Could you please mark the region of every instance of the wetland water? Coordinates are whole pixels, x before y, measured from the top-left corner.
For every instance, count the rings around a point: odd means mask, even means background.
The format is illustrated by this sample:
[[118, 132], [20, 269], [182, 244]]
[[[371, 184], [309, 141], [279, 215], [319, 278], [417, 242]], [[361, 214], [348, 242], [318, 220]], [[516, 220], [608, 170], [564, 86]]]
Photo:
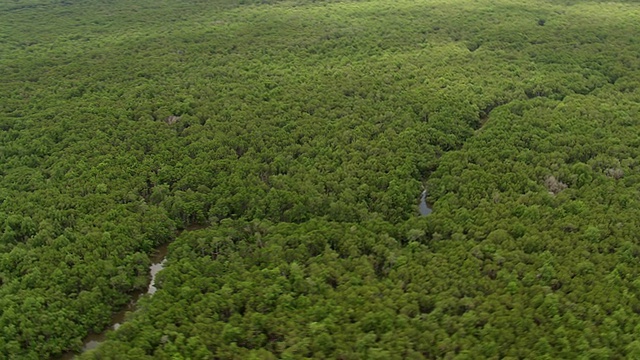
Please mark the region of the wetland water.
[[421, 197], [419, 205], [419, 211], [421, 216], [427, 216], [431, 214], [433, 210], [432, 209], [430, 204], [428, 204], [426, 200], [427, 192], [428, 191], [424, 190], [421, 195]]
[[[151, 262], [149, 269], [151, 279], [147, 288], [145, 291], [137, 291], [132, 294], [132, 300], [119, 311], [113, 314], [111, 318], [111, 325], [103, 331], [99, 333], [91, 333], [84, 338], [81, 352], [83, 352], [94, 349], [102, 342], [106, 340], [107, 333], [111, 330], [117, 330], [124, 321], [126, 314], [135, 310], [137, 302], [143, 295], [148, 294], [152, 295], [157, 291], [156, 284], [156, 274], [163, 269], [168, 251], [169, 242], [158, 247], [150, 258]], [[425, 189], [421, 194], [419, 205], [419, 212], [421, 216], [429, 216], [433, 211], [430, 204], [426, 202], [427, 192]], [[205, 225], [190, 225], [176, 235], [178, 236], [185, 231], [192, 231], [205, 228]], [[73, 359], [77, 354], [73, 352], [66, 352], [58, 359], [65, 360]]]
[[[117, 330], [124, 321], [126, 314], [135, 310], [137, 302], [143, 295], [148, 294], [152, 295], [157, 291], [156, 284], [156, 276], [159, 271], [163, 269], [168, 251], [169, 243], [166, 243], [155, 249], [154, 254], [150, 257], [151, 263], [149, 270], [151, 278], [148, 286], [146, 290], [137, 291], [132, 294], [132, 300], [119, 311], [113, 314], [111, 318], [111, 325], [100, 333], [91, 333], [84, 338], [81, 353], [95, 348], [102, 342], [106, 340], [107, 333], [111, 330]], [[205, 228], [205, 225], [191, 225], [183, 230], [178, 232], [177, 236], [186, 231], [191, 231]], [[73, 352], [66, 352], [58, 359], [65, 360], [73, 359], [77, 354]]]

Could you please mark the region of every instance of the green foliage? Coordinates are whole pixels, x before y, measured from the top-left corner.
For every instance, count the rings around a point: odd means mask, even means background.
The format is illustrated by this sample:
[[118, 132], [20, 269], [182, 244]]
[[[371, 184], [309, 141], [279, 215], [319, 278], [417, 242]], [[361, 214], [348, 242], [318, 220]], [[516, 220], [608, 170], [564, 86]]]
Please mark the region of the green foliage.
[[[175, 239], [177, 229], [206, 223], [208, 230], [185, 232], [174, 242], [154, 296], [144, 297], [124, 324], [86, 358], [131, 359], [289, 358], [637, 358], [640, 317], [637, 230], [640, 144], [636, 135], [640, 117], [639, 6], [633, 1], [413, 1], [201, 0], [81, 1], [0, 1], [0, 298], [0, 358], [40, 359], [80, 350], [84, 336], [108, 328], [112, 314], [130, 302], [134, 292], [146, 289], [150, 253]], [[417, 218], [417, 201], [425, 185], [435, 211], [427, 218]]]

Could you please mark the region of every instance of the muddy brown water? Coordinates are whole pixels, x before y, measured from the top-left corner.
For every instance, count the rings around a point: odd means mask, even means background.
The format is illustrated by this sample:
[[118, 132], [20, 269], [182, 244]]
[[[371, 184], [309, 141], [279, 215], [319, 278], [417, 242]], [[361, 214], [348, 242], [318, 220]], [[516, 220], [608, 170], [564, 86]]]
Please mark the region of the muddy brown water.
[[[99, 333], [91, 333], [83, 339], [83, 347], [79, 353], [94, 349], [101, 343], [106, 340], [107, 333], [112, 330], [117, 330], [125, 320], [127, 313], [135, 311], [137, 302], [143, 295], [148, 294], [152, 295], [157, 291], [156, 284], [156, 276], [164, 267], [170, 242], [157, 247], [151, 257], [150, 255], [151, 264], [149, 268], [151, 278], [146, 290], [142, 290], [132, 293], [132, 300], [119, 311], [113, 314], [111, 318], [110, 326]], [[196, 224], [186, 227], [183, 231], [178, 231], [177, 236], [179, 236], [182, 232], [191, 231], [202, 229], [208, 227], [205, 225]], [[74, 358], [78, 353], [69, 351], [57, 358], [63, 360], [69, 360]]]

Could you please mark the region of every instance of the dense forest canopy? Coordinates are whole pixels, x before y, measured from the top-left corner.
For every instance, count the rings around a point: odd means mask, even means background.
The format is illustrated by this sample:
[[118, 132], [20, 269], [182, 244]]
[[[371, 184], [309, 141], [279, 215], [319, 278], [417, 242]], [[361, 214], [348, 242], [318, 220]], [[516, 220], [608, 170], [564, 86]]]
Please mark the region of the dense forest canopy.
[[[132, 294], [148, 286], [150, 257], [159, 245], [171, 243], [165, 269], [157, 275], [157, 293], [141, 298], [135, 312], [96, 349], [79, 355], [84, 359], [304, 359], [640, 358], [640, 237], [640, 4], [633, 1], [546, 0], [418, 0], [414, 1], [202, 0], [0, 0], [0, 359], [45, 359], [80, 350], [87, 334], [109, 328], [111, 315], [131, 301]], [[425, 188], [434, 211], [429, 217], [418, 217], [418, 201]], [[178, 232], [192, 224], [205, 225], [201, 230]]]

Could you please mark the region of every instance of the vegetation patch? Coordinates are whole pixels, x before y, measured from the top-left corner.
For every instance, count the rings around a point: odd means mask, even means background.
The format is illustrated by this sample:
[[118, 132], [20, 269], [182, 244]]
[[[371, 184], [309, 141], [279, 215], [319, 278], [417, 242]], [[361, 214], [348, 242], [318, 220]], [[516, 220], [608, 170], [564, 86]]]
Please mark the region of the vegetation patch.
[[[143, 297], [126, 321], [97, 348], [79, 356], [86, 359], [337, 358], [347, 359], [440, 358], [640, 358], [640, 302], [638, 224], [640, 82], [640, 6], [634, 1], [514, 0], [286, 1], [69, 1], [29, 0], [0, 2], [0, 302], [0, 359], [42, 359], [81, 349], [86, 335], [109, 328], [111, 316], [148, 285], [150, 256], [159, 245], [171, 243], [165, 269], [157, 274], [155, 295]], [[420, 218], [417, 207], [425, 184], [434, 213]], [[208, 228], [176, 235], [176, 230], [203, 223]]]

